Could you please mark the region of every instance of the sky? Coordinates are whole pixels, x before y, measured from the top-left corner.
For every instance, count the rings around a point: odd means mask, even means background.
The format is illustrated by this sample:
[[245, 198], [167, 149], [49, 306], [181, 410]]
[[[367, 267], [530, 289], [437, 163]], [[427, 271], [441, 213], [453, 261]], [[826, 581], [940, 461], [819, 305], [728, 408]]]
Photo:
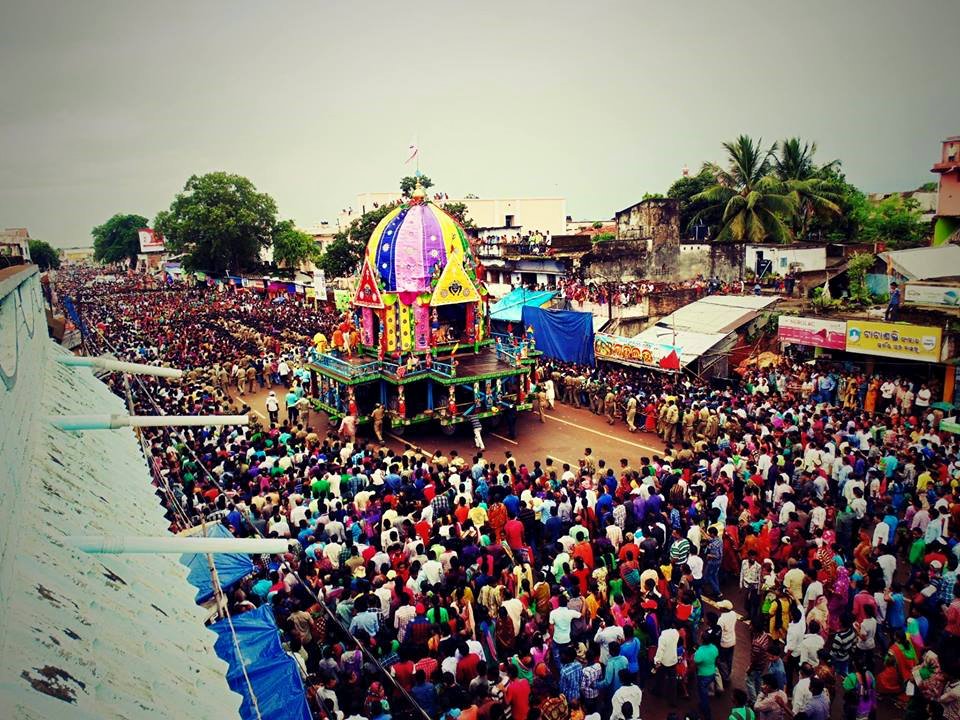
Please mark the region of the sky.
[[0, 227], [28, 227], [32, 236], [61, 246], [90, 245], [90, 229], [121, 211], [156, 217], [192, 175], [219, 170], [243, 174], [276, 200], [280, 214], [304, 227], [335, 218], [362, 191], [391, 191], [412, 166], [403, 164], [414, 138], [421, 149], [421, 169], [452, 197], [566, 197], [568, 212], [577, 219], [608, 218], [648, 192], [664, 192], [686, 166], [724, 160], [721, 142], [745, 133], [768, 142], [795, 135], [819, 143], [819, 160], [841, 159], [848, 179], [865, 191], [908, 190], [931, 180], [943, 137], [960, 133], [960, 98], [955, 50], [960, 7], [956, 0], [900, 0], [675, 2], [531, 0], [415, 3], [319, 0], [308, 2], [186, 2], [1, 0], [0, 19]]

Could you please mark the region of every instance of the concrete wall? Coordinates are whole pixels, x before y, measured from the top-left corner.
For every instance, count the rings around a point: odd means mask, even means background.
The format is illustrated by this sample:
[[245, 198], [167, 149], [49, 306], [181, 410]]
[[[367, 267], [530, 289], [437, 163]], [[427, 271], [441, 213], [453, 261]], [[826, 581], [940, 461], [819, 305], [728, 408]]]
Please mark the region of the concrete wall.
[[621, 240], [648, 240], [648, 250], [657, 245], [679, 244], [680, 231], [679, 222], [680, 215], [678, 201], [671, 199], [647, 199], [616, 213], [617, 237]]
[[685, 244], [680, 244], [679, 255], [675, 268], [676, 279], [691, 279], [701, 275], [706, 278], [718, 277], [723, 281], [733, 281], [740, 277], [743, 258], [743, 246], [728, 244]]
[[826, 267], [826, 247], [808, 247], [764, 245], [746, 245], [746, 252], [745, 267], [750, 270], [755, 270], [758, 253], [762, 253], [764, 259], [772, 261], [772, 268], [771, 272], [775, 275], [785, 275], [793, 264], [799, 264], [803, 272], [823, 271]]

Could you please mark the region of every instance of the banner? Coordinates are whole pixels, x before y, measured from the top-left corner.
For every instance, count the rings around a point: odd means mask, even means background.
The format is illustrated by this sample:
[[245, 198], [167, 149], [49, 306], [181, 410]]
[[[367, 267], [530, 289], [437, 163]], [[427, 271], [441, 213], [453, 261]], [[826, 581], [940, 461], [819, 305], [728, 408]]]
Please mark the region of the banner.
[[316, 297], [322, 301], [326, 301], [327, 295], [327, 290], [324, 270], [318, 269], [313, 272], [313, 285], [316, 291]]
[[619, 336], [606, 333], [595, 333], [594, 351], [597, 358], [607, 360], [622, 361], [646, 365], [653, 367], [662, 367], [664, 362], [668, 359], [673, 352], [678, 358], [682, 353], [681, 348], [668, 344], [658, 344], [636, 338]]
[[846, 346], [846, 323], [842, 321], [829, 320], [818, 318], [781, 315], [779, 319], [778, 339], [782, 342], [829, 349], [844, 350]]
[[911, 282], [905, 285], [904, 294], [904, 304], [954, 308], [960, 308], [960, 284], [948, 285], [944, 284], [915, 283]]
[[901, 358], [932, 362], [939, 362], [942, 338], [941, 328], [914, 325], [903, 323], [892, 323], [849, 320], [846, 323], [846, 350], [853, 353], [872, 354], [887, 357]]
[[149, 228], [143, 228], [138, 231], [140, 249], [140, 253], [163, 252], [165, 248], [163, 238], [160, 234]]

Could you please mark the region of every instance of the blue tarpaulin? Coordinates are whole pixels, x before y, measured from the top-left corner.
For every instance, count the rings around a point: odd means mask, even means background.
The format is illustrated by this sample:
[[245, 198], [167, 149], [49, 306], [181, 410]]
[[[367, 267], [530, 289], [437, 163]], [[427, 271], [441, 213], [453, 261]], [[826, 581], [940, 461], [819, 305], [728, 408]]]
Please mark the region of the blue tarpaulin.
[[[248, 555], [244, 554], [214, 554], [213, 558], [221, 586], [226, 589], [253, 572], [253, 564]], [[206, 554], [183, 554], [180, 561], [189, 568], [188, 580], [197, 590], [196, 603], [202, 603], [213, 597], [214, 593]], [[229, 530], [222, 525], [212, 524], [207, 527], [207, 537], [233, 537]]]
[[540, 307], [553, 298], [557, 293], [553, 291], [533, 291], [522, 288], [513, 290], [490, 307], [490, 320], [497, 321], [520, 323], [522, 316], [522, 310], [524, 306]]
[[[229, 664], [227, 678], [229, 686], [244, 697], [240, 710], [243, 720], [255, 720], [257, 716], [253, 707], [242, 665], [246, 666], [247, 675], [256, 695], [261, 717], [265, 720], [312, 720], [305, 696], [305, 691], [295, 660], [286, 654], [281, 647], [276, 622], [271, 606], [265, 605], [256, 610], [232, 616], [232, 624], [238, 641], [234, 643], [229, 621], [225, 619], [210, 626], [218, 636], [214, 646], [218, 656]], [[242, 658], [238, 657], [237, 644]]]
[[532, 327], [537, 350], [542, 351], [545, 356], [567, 362], [591, 365], [595, 365], [594, 348], [593, 317], [591, 313], [571, 311], [555, 311], [527, 306], [523, 308], [522, 317], [524, 327]]

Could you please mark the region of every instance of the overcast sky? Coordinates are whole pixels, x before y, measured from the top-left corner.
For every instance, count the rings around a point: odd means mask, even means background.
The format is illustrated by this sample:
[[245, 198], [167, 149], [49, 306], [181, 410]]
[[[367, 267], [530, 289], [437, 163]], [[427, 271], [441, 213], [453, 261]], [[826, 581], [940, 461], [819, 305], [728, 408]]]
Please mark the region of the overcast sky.
[[452, 196], [564, 196], [574, 218], [605, 218], [649, 192], [664, 192], [686, 164], [694, 170], [705, 160], [722, 161], [721, 142], [743, 132], [770, 141], [795, 134], [818, 142], [820, 160], [841, 158], [848, 178], [866, 191], [910, 189], [930, 180], [942, 137], [960, 133], [957, 48], [960, 8], [958, 0], [845, 0], [841, 2], [655, 2], [451, 0], [419, 3], [316, 0], [309, 2], [61, 2], [4, 0], [0, 14], [0, 226], [27, 226], [32, 235], [62, 246], [90, 243], [90, 229], [117, 212], [136, 212], [153, 219], [193, 173], [223, 170], [243, 174], [276, 199], [281, 214], [307, 227], [353, 203], [357, 192], [393, 190], [404, 173], [405, 150], [416, 135], [422, 151], [422, 170]]

